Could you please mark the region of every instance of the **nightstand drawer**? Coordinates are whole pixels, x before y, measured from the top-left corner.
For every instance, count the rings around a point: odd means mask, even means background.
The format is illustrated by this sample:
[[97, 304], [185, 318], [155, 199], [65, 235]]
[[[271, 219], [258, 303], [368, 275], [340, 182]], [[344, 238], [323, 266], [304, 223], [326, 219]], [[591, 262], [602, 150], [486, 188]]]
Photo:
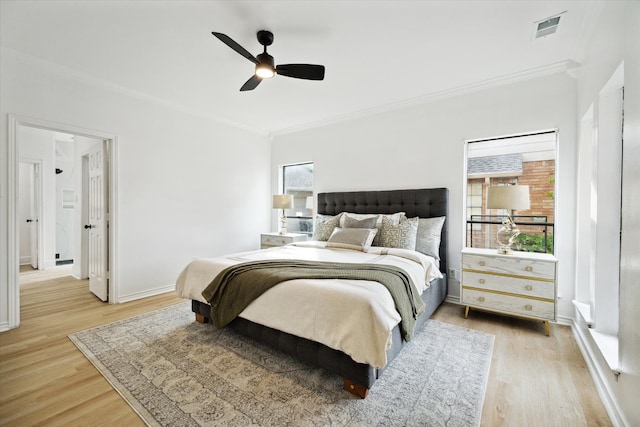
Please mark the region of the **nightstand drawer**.
[[280, 233], [263, 233], [260, 238], [261, 248], [267, 248], [272, 247], [281, 246], [295, 242], [306, 241], [308, 237], [306, 234], [298, 233], [278, 234]]
[[293, 242], [293, 239], [289, 238], [285, 235], [280, 236], [268, 235], [261, 235], [261, 245], [268, 246], [281, 246]]
[[475, 272], [463, 271], [462, 286], [485, 289], [494, 291], [548, 299], [553, 300], [555, 297], [555, 284], [551, 282], [504, 276], [493, 274], [486, 274]]
[[463, 304], [498, 312], [518, 314], [523, 316], [551, 320], [555, 320], [555, 306], [554, 302], [542, 301], [541, 300], [505, 295], [468, 289], [465, 289], [463, 295]]
[[465, 254], [464, 253], [462, 263], [463, 270], [474, 270], [509, 275], [546, 279], [551, 281], [555, 281], [555, 263], [553, 262], [529, 259], [518, 257], [511, 257], [507, 256], [495, 257], [481, 255]]

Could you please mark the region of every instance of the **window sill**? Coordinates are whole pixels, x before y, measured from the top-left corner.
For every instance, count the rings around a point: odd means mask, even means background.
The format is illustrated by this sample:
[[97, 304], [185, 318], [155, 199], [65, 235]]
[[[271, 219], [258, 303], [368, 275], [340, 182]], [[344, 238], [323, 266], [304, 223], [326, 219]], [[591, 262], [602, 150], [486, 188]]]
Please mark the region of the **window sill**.
[[590, 305], [586, 303], [578, 302], [580, 301], [572, 300], [573, 304], [580, 314], [582, 318], [585, 322], [589, 328], [593, 327], [592, 326], [592, 321], [590, 311]]
[[618, 337], [615, 335], [601, 333], [593, 329], [589, 329], [589, 331], [596, 344], [611, 370], [615, 375], [619, 375], [618, 366]]
[[573, 303], [575, 307], [587, 325], [590, 333], [595, 343], [608, 366], [615, 375], [619, 375], [620, 373], [618, 369], [618, 353], [619, 347], [617, 335], [602, 333], [592, 328], [592, 320], [590, 314], [590, 308], [589, 304], [579, 302], [574, 300]]

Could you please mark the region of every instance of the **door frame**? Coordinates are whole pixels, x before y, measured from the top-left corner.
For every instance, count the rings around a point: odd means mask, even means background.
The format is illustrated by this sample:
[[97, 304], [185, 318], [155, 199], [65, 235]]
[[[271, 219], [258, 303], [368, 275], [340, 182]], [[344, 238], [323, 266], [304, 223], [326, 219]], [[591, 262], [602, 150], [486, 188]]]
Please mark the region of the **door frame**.
[[116, 160], [118, 149], [118, 137], [114, 134], [101, 131], [24, 116], [8, 114], [8, 186], [7, 190], [8, 202], [8, 279], [8, 328], [18, 327], [20, 323], [19, 261], [18, 218], [19, 164], [20, 159], [19, 138], [19, 128], [23, 126], [105, 140], [106, 158], [108, 162], [108, 196], [107, 200], [109, 213], [108, 220], [108, 253], [109, 303], [118, 303], [118, 265], [117, 261], [118, 209], [117, 200], [118, 188], [117, 184], [118, 172]]

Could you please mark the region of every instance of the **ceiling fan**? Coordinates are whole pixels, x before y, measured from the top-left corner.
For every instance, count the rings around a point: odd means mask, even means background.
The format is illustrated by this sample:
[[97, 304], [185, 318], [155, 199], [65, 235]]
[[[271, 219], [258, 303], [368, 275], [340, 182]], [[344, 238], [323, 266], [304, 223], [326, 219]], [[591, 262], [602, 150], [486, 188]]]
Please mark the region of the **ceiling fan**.
[[232, 49], [256, 65], [254, 75], [245, 82], [239, 91], [247, 91], [255, 89], [260, 83], [264, 79], [270, 78], [277, 74], [289, 77], [311, 80], [324, 80], [325, 67], [323, 65], [305, 64], [282, 64], [275, 66], [274, 58], [267, 53], [267, 47], [273, 43], [273, 35], [270, 31], [264, 30], [257, 31], [257, 38], [259, 43], [264, 46], [263, 53], [254, 56], [227, 35], [213, 31], [212, 34]]

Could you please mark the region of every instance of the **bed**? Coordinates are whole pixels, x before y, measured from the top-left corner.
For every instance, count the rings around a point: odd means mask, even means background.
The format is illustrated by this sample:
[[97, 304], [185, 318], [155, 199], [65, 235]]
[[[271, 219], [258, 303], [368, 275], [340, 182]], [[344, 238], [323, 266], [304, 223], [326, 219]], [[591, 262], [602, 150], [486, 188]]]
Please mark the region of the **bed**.
[[[361, 315], [345, 293], [344, 304], [354, 309], [335, 311], [327, 317], [327, 306], [314, 315], [322, 320], [300, 315], [300, 310], [311, 310], [302, 306], [312, 299], [321, 305], [322, 297], [303, 300], [302, 294], [284, 294], [284, 292], [299, 292], [298, 280], [290, 280], [275, 286], [259, 297], [225, 326], [295, 357], [311, 365], [323, 368], [343, 377], [344, 389], [364, 399], [369, 390], [406, 343], [403, 337], [408, 338], [404, 317], [391, 313], [379, 322], [378, 328], [387, 327], [388, 340], [369, 352], [359, 353], [363, 339], [369, 339], [369, 333], [343, 333], [343, 324], [352, 324], [353, 318]], [[424, 222], [439, 219], [441, 224], [439, 246], [431, 249], [431, 257], [418, 252], [401, 249], [384, 249], [374, 246], [362, 251], [352, 251], [339, 246], [330, 251], [344, 258], [345, 262], [396, 264], [401, 268], [412, 260], [409, 270], [415, 279], [425, 272], [414, 267], [414, 260], [426, 269], [428, 278], [418, 297], [424, 306], [411, 329], [415, 334], [447, 296], [447, 238], [448, 190], [444, 188], [422, 189], [318, 193], [317, 218], [342, 218], [348, 213], [364, 215], [377, 214], [386, 221], [393, 221], [401, 211], [402, 222], [408, 219]], [[224, 267], [266, 257], [276, 261], [289, 256], [297, 257], [300, 252], [315, 259], [322, 256], [315, 253], [325, 251], [330, 242], [293, 243], [284, 247], [247, 252], [213, 260], [195, 260], [188, 264], [178, 278], [176, 288], [178, 295], [192, 300], [192, 309], [198, 322], [208, 323], [216, 315], [201, 293]], [[351, 345], [335, 344], [333, 336], [320, 338], [308, 333], [304, 324], [308, 317], [309, 324], [318, 330], [318, 324], [334, 336], [338, 330], [341, 336], [358, 337]], [[367, 298], [387, 298], [388, 291], [375, 288], [366, 290]], [[319, 280], [306, 280], [315, 285], [314, 292], [331, 288], [323, 285], [334, 281]], [[275, 316], [274, 309], [286, 316], [290, 309], [294, 318], [288, 321], [270, 319]], [[344, 280], [339, 283], [375, 285], [379, 287], [377, 282]], [[295, 302], [279, 308], [271, 307], [290, 297]], [[381, 335], [377, 329], [371, 333], [372, 341]], [[341, 300], [332, 295], [335, 307], [341, 306]], [[367, 216], [349, 215], [350, 221], [354, 218], [361, 219]], [[344, 225], [344, 219], [339, 224], [338, 232]]]

